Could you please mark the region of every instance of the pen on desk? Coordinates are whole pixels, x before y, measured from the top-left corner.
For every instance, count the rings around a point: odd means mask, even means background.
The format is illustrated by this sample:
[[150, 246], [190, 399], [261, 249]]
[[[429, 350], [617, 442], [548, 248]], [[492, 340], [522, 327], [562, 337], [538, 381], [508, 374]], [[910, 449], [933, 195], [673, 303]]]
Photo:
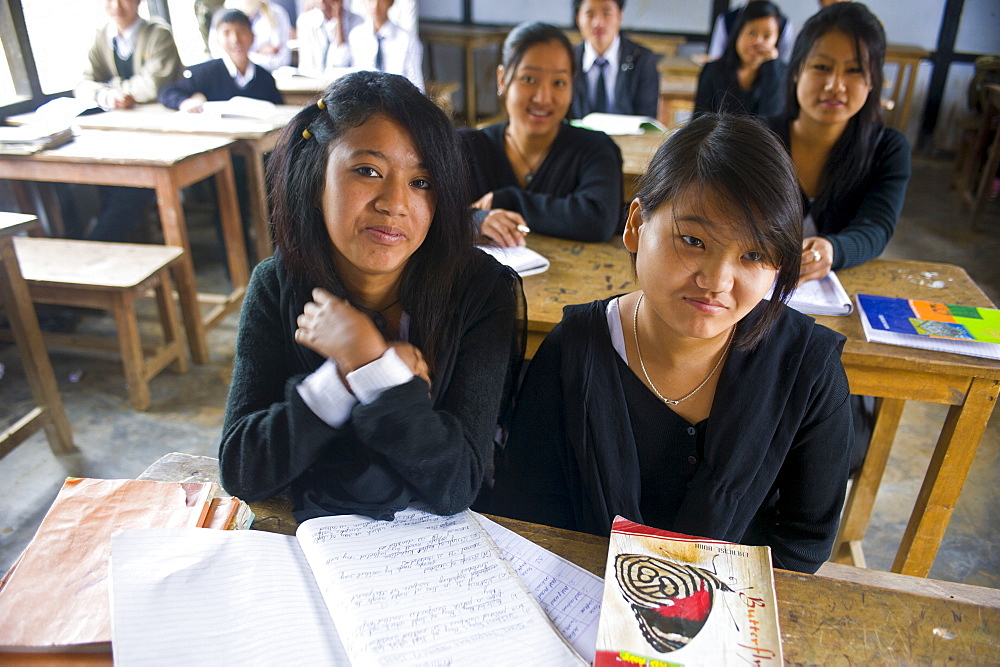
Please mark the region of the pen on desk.
[[531, 231], [529, 227], [525, 225], [518, 224], [517, 227], [518, 231], [525, 233], [530, 233], [530, 230]]

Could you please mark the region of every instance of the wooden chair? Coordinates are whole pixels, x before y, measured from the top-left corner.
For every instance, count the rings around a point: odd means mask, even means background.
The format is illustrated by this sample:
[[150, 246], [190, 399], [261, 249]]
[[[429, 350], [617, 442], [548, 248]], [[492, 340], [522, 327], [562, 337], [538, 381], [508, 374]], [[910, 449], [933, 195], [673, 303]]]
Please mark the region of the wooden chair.
[[[180, 247], [20, 237], [14, 239], [14, 247], [33, 302], [111, 310], [115, 317], [118, 343], [132, 407], [140, 411], [148, 409], [150, 402], [149, 381], [169, 365], [177, 372], [187, 372], [188, 364], [183, 335], [171, 292], [170, 269], [180, 267], [184, 252]], [[150, 289], [154, 289], [164, 341], [153, 346], [142, 346], [136, 311], [136, 300]], [[113, 349], [115, 344], [104, 337], [44, 333], [45, 342], [58, 346]], [[180, 299], [197, 297], [182, 294]], [[176, 281], [180, 290], [183, 282]]]

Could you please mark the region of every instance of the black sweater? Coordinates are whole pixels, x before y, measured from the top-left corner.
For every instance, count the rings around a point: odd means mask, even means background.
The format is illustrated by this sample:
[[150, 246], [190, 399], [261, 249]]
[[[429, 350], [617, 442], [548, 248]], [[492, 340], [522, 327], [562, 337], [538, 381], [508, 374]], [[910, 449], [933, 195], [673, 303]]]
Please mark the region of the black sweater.
[[784, 106], [784, 77], [787, 67], [781, 60], [771, 60], [762, 64], [750, 89], [745, 91], [739, 86], [736, 72], [725, 67], [721, 61], [713, 61], [705, 64], [700, 74], [694, 106], [694, 117], [706, 112], [723, 112], [753, 115], [767, 117], [779, 113]]
[[[804, 215], [811, 214], [817, 226], [818, 234], [831, 242], [834, 250], [833, 271], [861, 264], [880, 255], [893, 235], [905, 199], [906, 189], [910, 176], [910, 146], [905, 136], [893, 128], [883, 127], [877, 135], [870, 170], [858, 186], [822, 210], [814, 208], [803, 191], [802, 195]], [[775, 131], [790, 150], [789, 123], [780, 118], [769, 118], [768, 125]]]
[[158, 98], [159, 102], [172, 109], [179, 109], [181, 102], [197, 93], [204, 94], [208, 102], [225, 101], [237, 96], [269, 101], [275, 104], [283, 104], [283, 99], [271, 74], [259, 65], [255, 65], [255, 75], [244, 88], [238, 87], [221, 58], [194, 65], [184, 71], [182, 78], [161, 88]]
[[507, 158], [504, 147], [504, 133], [507, 126], [506, 122], [476, 130], [460, 130], [469, 166], [473, 200], [493, 191], [493, 208], [512, 210], [521, 214], [533, 232], [581, 241], [607, 241], [615, 232], [621, 219], [623, 194], [621, 153], [617, 145], [604, 133], [563, 124], [547, 155], [531, 182], [522, 189]]
[[[765, 340], [752, 352], [731, 349], [721, 372], [710, 415], [705, 422], [704, 454], [688, 481], [673, 524], [655, 527], [703, 537], [771, 546], [776, 567], [813, 573], [830, 555], [845, 494], [853, 432], [847, 378], [839, 358], [845, 337], [815, 323], [811, 318], [786, 308]], [[511, 432], [496, 475], [491, 512], [509, 517], [608, 536], [615, 515], [642, 523], [639, 459], [622, 383], [606, 319], [607, 300], [565, 308], [563, 321], [550, 333], [533, 358], [520, 393]], [[681, 483], [683, 473], [665, 468], [660, 476], [662, 484]], [[759, 314], [760, 306], [743, 320], [751, 320]]]
[[[247, 502], [270, 497], [290, 486], [298, 520], [320, 515], [356, 513], [387, 519], [415, 499], [425, 502], [434, 513], [451, 514], [469, 507], [479, 491], [492, 451], [493, 436], [515, 369], [519, 369], [517, 319], [523, 311], [523, 296], [518, 276], [478, 251], [453, 307], [458, 338], [442, 346], [430, 387], [420, 377], [386, 390], [370, 404], [355, 404], [348, 421], [337, 429], [326, 424], [305, 404], [295, 387], [326, 360], [294, 341], [295, 321], [309, 297], [310, 290], [293, 285], [279, 258], [267, 258], [255, 267], [243, 304], [219, 457], [223, 486]], [[411, 339], [419, 348], [419, 334], [411, 327]]]

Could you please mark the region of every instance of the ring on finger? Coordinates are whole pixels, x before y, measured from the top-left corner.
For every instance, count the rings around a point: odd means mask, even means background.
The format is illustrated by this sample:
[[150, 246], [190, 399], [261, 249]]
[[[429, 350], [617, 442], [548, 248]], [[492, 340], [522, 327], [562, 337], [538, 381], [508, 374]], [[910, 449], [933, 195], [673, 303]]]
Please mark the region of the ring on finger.
[[819, 251], [814, 248], [810, 250], [812, 251], [813, 261], [817, 261], [821, 260], [822, 256]]

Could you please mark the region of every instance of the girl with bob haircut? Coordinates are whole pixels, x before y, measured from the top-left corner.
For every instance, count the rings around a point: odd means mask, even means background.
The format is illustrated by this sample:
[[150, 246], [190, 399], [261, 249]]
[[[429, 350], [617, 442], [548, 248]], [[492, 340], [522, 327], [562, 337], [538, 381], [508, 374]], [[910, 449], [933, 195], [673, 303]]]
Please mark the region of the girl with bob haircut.
[[[801, 214], [792, 165], [776, 136], [750, 117], [705, 114], [678, 130], [657, 151], [629, 212], [622, 240], [634, 259], [638, 291], [565, 309], [562, 322], [550, 333], [530, 364], [518, 401], [511, 433], [498, 467], [491, 511], [505, 516], [607, 536], [615, 515], [686, 534], [771, 547], [776, 567], [813, 573], [831, 552], [846, 488], [848, 455], [853, 436], [847, 379], [839, 357], [845, 338], [784, 305], [798, 278]], [[775, 298], [764, 299], [773, 284]]]
[[522, 358], [523, 295], [517, 275], [474, 248], [457, 138], [446, 116], [404, 77], [377, 72], [357, 72], [333, 82], [318, 103], [301, 110], [282, 133], [268, 166], [276, 253], [255, 268], [242, 309], [220, 453], [221, 480], [228, 491], [252, 502], [290, 489], [298, 520], [325, 514], [358, 513], [384, 519], [416, 500], [438, 514], [451, 514], [469, 506], [477, 495], [492, 453], [492, 437]]
[[783, 114], [769, 120], [770, 127], [778, 133], [790, 153], [797, 173], [805, 213], [801, 281], [823, 278], [828, 272], [861, 264], [880, 255], [893, 234], [903, 204], [910, 173], [910, 147], [903, 133], [883, 125], [880, 115], [880, 93], [883, 83], [885, 33], [877, 17], [859, 1], [828, 5], [806, 21], [796, 39], [789, 64]]
[[478, 209], [475, 219], [478, 230], [502, 246], [525, 245], [525, 234], [529, 231], [580, 241], [606, 241], [616, 232], [622, 213], [622, 158], [618, 146], [604, 133], [572, 126], [564, 122], [571, 105], [575, 61], [572, 47], [561, 30], [545, 23], [524, 23], [511, 30], [503, 44], [502, 63], [497, 70], [498, 95], [502, 97], [508, 120], [480, 130], [460, 130], [471, 174], [473, 208]]
[[778, 59], [777, 45], [780, 32], [781, 14], [777, 6], [767, 0], [757, 0], [746, 5], [740, 13], [722, 56], [717, 60], [705, 64], [700, 73], [694, 108], [696, 114], [707, 112], [727, 112], [769, 116], [780, 112], [784, 104], [783, 85], [786, 65]]

